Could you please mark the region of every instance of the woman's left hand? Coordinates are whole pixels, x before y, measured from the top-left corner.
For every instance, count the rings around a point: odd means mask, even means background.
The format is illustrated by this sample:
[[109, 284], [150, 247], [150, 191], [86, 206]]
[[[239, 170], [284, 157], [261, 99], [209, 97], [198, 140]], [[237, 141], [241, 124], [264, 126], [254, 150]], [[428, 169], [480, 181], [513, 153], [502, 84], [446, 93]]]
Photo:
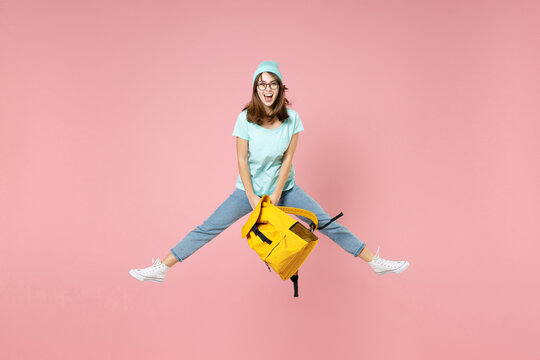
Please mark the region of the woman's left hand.
[[279, 200], [280, 198], [282, 196], [275, 193], [272, 193], [270, 196], [271, 203], [275, 206], [277, 206]]

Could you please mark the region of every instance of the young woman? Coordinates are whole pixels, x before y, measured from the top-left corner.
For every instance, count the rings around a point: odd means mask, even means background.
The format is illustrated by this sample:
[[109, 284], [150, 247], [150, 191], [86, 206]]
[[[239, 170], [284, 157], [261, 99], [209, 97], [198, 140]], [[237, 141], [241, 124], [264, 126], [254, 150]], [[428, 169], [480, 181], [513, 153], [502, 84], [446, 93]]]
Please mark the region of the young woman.
[[[158, 258], [147, 268], [130, 270], [130, 274], [135, 278], [142, 281], [162, 282], [168, 270], [175, 264], [184, 260], [235, 222], [253, 210], [264, 194], [269, 195], [272, 203], [278, 206], [294, 207], [309, 210], [315, 214], [320, 224], [325, 224], [333, 218], [295, 182], [295, 172], [292, 161], [298, 142], [299, 131], [305, 130], [297, 112], [286, 107], [290, 103], [285, 97], [286, 87], [278, 67], [278, 63], [273, 61], [263, 61], [254, 72], [252, 99], [238, 116], [232, 135], [236, 137], [236, 142], [239, 173], [235, 189], [221, 205], [200, 225], [191, 231], [176, 245], [170, 251], [163, 261]], [[410, 265], [407, 261], [392, 261], [379, 258], [379, 248], [375, 255], [367, 248], [365, 244], [345, 227], [335, 220], [320, 231], [349, 253], [367, 262], [377, 274], [400, 273]], [[300, 220], [310, 223], [309, 219], [297, 215]]]

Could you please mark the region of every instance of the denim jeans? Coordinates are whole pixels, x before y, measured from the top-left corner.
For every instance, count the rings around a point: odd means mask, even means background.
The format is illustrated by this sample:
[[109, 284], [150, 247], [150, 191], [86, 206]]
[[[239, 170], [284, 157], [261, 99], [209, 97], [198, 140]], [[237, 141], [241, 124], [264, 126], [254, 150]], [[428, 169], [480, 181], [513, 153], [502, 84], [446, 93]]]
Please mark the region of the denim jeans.
[[[236, 188], [221, 205], [200, 225], [191, 231], [177, 244], [170, 251], [179, 261], [183, 261], [222, 232], [231, 225], [244, 216], [253, 211], [248, 199], [244, 190]], [[296, 184], [290, 189], [282, 192], [280, 200], [278, 202], [277, 206], [281, 206], [294, 207], [309, 210], [315, 214], [318, 220], [318, 225], [323, 226], [333, 217], [326, 213], [320, 205], [305, 192], [302, 188]], [[344, 226], [339, 224], [338, 220], [334, 220], [330, 225], [319, 231], [335, 242], [346, 251], [356, 257], [365, 246], [363, 242]], [[293, 215], [307, 224], [311, 223], [310, 219], [297, 215]]]

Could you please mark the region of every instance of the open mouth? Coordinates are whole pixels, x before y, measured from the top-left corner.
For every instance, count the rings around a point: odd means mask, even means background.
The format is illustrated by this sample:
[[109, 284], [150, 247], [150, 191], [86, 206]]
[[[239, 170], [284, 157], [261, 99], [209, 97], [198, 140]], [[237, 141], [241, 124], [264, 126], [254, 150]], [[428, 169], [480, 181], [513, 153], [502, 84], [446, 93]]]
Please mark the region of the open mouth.
[[264, 94], [264, 96], [265, 102], [269, 102], [268, 103], [272, 101], [273, 97], [273, 94]]

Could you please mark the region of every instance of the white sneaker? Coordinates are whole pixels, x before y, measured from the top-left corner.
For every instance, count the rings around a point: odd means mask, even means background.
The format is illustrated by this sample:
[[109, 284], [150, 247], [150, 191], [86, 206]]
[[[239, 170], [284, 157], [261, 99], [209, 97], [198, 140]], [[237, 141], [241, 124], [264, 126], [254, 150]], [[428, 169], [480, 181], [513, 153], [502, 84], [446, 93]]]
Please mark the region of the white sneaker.
[[153, 265], [149, 267], [142, 269], [131, 269], [128, 273], [135, 278], [141, 281], [152, 281], [160, 283], [163, 282], [164, 276], [165, 278], [166, 272], [171, 268], [160, 262], [162, 261], [158, 258], [154, 261], [153, 257], [152, 259]]
[[409, 261], [396, 261], [386, 260], [379, 257], [379, 246], [376, 253], [372, 261], [368, 262], [371, 267], [378, 275], [382, 275], [391, 272], [398, 274], [406, 270], [409, 266]]

